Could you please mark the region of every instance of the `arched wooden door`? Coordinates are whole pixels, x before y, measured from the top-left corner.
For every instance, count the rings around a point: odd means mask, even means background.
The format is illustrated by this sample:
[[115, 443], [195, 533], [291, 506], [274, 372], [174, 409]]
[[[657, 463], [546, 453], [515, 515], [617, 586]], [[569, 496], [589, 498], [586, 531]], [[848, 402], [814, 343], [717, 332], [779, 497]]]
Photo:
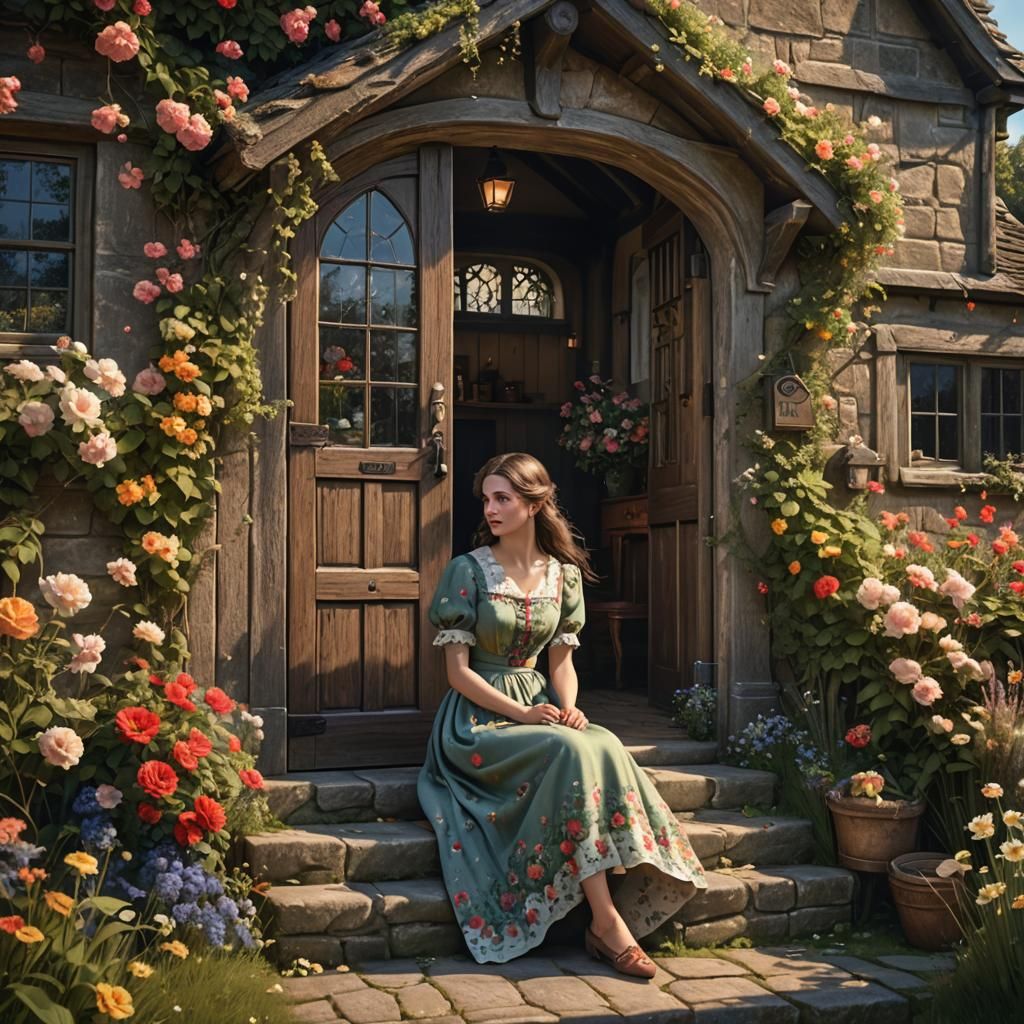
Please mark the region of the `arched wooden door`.
[[330, 193], [295, 242], [298, 293], [291, 307], [289, 493], [288, 761], [290, 770], [420, 763], [434, 712], [448, 686], [430, 640], [426, 611], [450, 550], [451, 492], [449, 477], [438, 474], [431, 434], [437, 428], [449, 442], [451, 416], [437, 424], [432, 401], [441, 383], [446, 403], [451, 395], [453, 274], [452, 249], [451, 146], [430, 145], [374, 168]]

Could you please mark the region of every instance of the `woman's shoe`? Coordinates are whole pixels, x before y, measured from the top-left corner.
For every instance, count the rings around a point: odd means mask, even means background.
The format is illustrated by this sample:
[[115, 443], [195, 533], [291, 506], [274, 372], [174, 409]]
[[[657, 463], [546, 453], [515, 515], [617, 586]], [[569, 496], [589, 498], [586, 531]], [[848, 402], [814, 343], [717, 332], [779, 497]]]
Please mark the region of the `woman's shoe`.
[[621, 952], [616, 954], [587, 927], [585, 935], [585, 948], [588, 954], [599, 961], [606, 962], [618, 972], [630, 976], [651, 979], [656, 975], [657, 967], [637, 944], [631, 945]]

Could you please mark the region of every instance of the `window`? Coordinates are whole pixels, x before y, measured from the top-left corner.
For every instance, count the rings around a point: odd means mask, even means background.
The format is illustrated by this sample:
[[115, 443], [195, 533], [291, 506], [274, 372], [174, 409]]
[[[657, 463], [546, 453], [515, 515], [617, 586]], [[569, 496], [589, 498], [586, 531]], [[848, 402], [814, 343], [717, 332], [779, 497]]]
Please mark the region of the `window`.
[[455, 287], [455, 311], [491, 314], [501, 313], [501, 302], [502, 280], [500, 272], [492, 264], [480, 263], [456, 270]]
[[961, 368], [956, 364], [913, 362], [910, 366], [910, 406], [911, 414], [910, 435], [911, 461], [934, 461], [959, 462], [960, 453]]
[[546, 273], [538, 267], [530, 265], [517, 265], [513, 268], [512, 289], [512, 315], [537, 316], [547, 318], [553, 317], [554, 301], [554, 293], [550, 279]]
[[1024, 382], [1024, 370], [1017, 368], [1009, 369], [981, 367], [981, 448], [983, 457], [989, 455], [1004, 458], [1011, 454], [1019, 456], [1024, 452], [1022, 389]]
[[538, 263], [495, 257], [490, 259], [467, 261], [456, 267], [454, 282], [454, 308], [456, 313], [473, 315], [511, 318], [518, 317], [552, 320], [564, 318], [561, 286], [557, 278], [550, 270]]
[[402, 214], [382, 191], [373, 190], [358, 197], [339, 214], [327, 232], [321, 248], [319, 274], [319, 420], [329, 427], [330, 442], [353, 447], [415, 447], [417, 443], [418, 377], [418, 321], [417, 276], [413, 235]]

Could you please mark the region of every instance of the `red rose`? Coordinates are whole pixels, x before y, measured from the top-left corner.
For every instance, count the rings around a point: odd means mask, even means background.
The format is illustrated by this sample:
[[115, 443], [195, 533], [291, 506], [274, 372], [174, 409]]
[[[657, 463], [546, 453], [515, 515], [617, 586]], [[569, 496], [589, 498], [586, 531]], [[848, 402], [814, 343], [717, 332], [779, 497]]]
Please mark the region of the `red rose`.
[[227, 714], [234, 710], [235, 706], [235, 701], [231, 698], [220, 688], [215, 686], [207, 689], [204, 698], [205, 703], [218, 714]]
[[118, 711], [115, 717], [115, 723], [121, 735], [122, 739], [128, 742], [135, 742], [145, 746], [151, 742], [157, 733], [161, 722], [157, 714], [142, 706], [132, 706]]
[[462, 845], [460, 841], [456, 840], [452, 844], [451, 848], [453, 852], [461, 852], [462, 848]]
[[561, 842], [559, 847], [562, 853], [567, 856], [571, 855], [575, 849], [575, 844], [570, 840], [566, 839]]
[[353, 362], [349, 357], [345, 357], [337, 361], [336, 367], [339, 372], [350, 372], [355, 367]]
[[837, 592], [840, 588], [840, 582], [836, 577], [829, 575], [825, 575], [817, 580], [813, 585], [813, 592], [818, 599], [825, 599]]
[[469, 903], [469, 893], [463, 890], [455, 894], [454, 901], [455, 906], [457, 907], [463, 903]]
[[208, 756], [212, 750], [212, 742], [206, 735], [196, 728], [192, 728], [189, 735], [187, 742], [189, 748], [195, 757], [200, 758]]
[[203, 839], [204, 832], [198, 823], [197, 816], [193, 811], [183, 811], [179, 816], [173, 830], [175, 840], [184, 847], [196, 844]]
[[160, 822], [162, 815], [161, 811], [152, 804], [141, 802], [136, 806], [136, 813], [140, 820], [147, 824], [154, 825]]
[[467, 922], [468, 927], [475, 930], [480, 929], [484, 926], [484, 919], [478, 915], [474, 915]]
[[1012, 581], [1008, 583], [1009, 588], [1019, 595], [1024, 593], [1024, 582], [1018, 581]]
[[230, 734], [228, 740], [228, 747], [230, 752], [237, 752], [241, 751], [241, 742], [237, 736]]
[[195, 770], [198, 766], [198, 760], [185, 741], [177, 741], [172, 748], [172, 755], [175, 761], [185, 770], [190, 772]]
[[196, 710], [196, 706], [192, 701], [188, 699], [188, 692], [185, 687], [176, 681], [166, 683], [164, 689], [166, 699], [172, 703], [186, 711], [191, 712]]
[[845, 736], [846, 743], [855, 748], [861, 749], [867, 746], [871, 740], [871, 727], [867, 724], [859, 724], [848, 730]]
[[183, 687], [187, 694], [191, 694], [197, 687], [195, 680], [190, 674], [183, 672], [177, 675], [174, 682]]
[[157, 760], [150, 760], [141, 765], [137, 773], [137, 781], [139, 786], [151, 796], [157, 799], [168, 796], [173, 795], [177, 788], [179, 780], [173, 768], [167, 763]]
[[471, 763], [475, 767], [479, 767], [483, 764], [483, 760], [482, 756], [478, 753], [473, 753], [470, 758]]
[[260, 790], [264, 789], [264, 781], [262, 775], [258, 770], [252, 769], [247, 769], [239, 771], [239, 777], [245, 786], [254, 790]]
[[968, 534], [966, 539], [971, 547], [976, 547], [980, 542], [980, 538], [974, 533]]
[[207, 831], [215, 833], [220, 831], [224, 828], [226, 821], [226, 815], [222, 807], [217, 801], [210, 797], [203, 795], [196, 798], [194, 806], [197, 823]]
[[1013, 570], [1020, 574], [1024, 574], [1024, 561], [1017, 560], [1012, 565]]
[[142, 670], [149, 670], [150, 664], [147, 659], [137, 656], [133, 656], [127, 660], [126, 665], [132, 666], [134, 668]]
[[530, 879], [534, 880], [538, 880], [543, 876], [544, 872], [542, 866], [537, 864], [532, 864], [527, 867], [527, 874]]

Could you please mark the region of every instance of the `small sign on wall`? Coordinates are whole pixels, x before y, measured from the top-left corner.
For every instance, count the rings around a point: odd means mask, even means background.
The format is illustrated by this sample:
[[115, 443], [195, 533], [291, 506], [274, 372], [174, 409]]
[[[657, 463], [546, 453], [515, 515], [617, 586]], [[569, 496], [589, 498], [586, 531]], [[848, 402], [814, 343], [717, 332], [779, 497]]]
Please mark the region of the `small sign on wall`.
[[773, 380], [771, 385], [773, 430], [807, 430], [814, 426], [814, 412], [810, 392], [797, 374], [786, 374]]

